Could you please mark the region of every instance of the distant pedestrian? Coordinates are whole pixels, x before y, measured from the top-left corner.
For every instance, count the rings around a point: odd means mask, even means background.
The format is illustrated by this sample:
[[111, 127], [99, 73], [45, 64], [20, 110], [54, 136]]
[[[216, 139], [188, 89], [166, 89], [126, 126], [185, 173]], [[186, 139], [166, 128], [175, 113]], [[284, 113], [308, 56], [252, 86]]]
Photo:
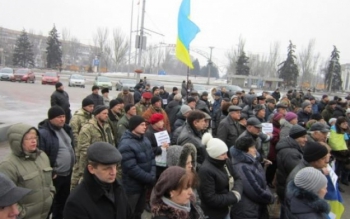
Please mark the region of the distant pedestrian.
[[117, 97], [120, 98], [122, 98], [124, 102], [125, 105], [130, 104], [134, 104], [134, 99], [133, 94], [129, 91], [129, 87], [125, 86], [124, 85], [122, 92], [119, 93]]
[[110, 99], [108, 95], [109, 95], [109, 89], [107, 88], [103, 88], [101, 91], [103, 99], [104, 105], [108, 107], [109, 107], [109, 105]]
[[92, 87], [92, 93], [86, 97], [89, 98], [94, 102], [94, 107], [96, 107], [100, 105], [104, 105], [103, 97], [100, 95], [99, 94], [99, 87], [95, 85], [93, 86]]
[[56, 90], [52, 93], [51, 98], [51, 107], [54, 106], [60, 106], [64, 110], [66, 118], [66, 124], [69, 124], [71, 117], [71, 112], [70, 107], [69, 96], [67, 92], [65, 90], [64, 92], [64, 87], [62, 83], [61, 82], [57, 82], [55, 86], [56, 88]]

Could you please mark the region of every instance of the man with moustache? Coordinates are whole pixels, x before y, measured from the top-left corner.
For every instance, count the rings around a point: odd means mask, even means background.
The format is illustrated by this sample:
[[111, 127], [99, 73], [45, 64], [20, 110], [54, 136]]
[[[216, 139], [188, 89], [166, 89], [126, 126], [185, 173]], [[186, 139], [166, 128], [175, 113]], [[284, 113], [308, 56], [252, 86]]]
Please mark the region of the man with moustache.
[[87, 154], [86, 154], [88, 147], [92, 144], [96, 142], [105, 142], [109, 143], [113, 145], [114, 141], [112, 129], [108, 122], [108, 109], [105, 105], [100, 105], [94, 108], [93, 115], [95, 116], [86, 124], [82, 128], [79, 134], [78, 141], [78, 146], [76, 150], [76, 159], [77, 161], [74, 166], [73, 170], [71, 186], [71, 190], [75, 188], [79, 181], [83, 176], [84, 170], [87, 164]]

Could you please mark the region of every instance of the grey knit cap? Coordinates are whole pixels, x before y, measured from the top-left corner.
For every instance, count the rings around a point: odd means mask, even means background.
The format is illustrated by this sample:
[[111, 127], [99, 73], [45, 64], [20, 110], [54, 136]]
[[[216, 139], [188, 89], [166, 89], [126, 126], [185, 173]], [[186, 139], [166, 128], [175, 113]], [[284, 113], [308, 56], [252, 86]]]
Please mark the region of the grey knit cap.
[[306, 129], [299, 125], [293, 125], [289, 132], [289, 136], [294, 139], [301, 137], [307, 134], [307, 130]]
[[315, 194], [318, 194], [319, 191], [327, 185], [327, 179], [321, 171], [315, 168], [311, 167], [307, 167], [302, 169], [295, 175], [294, 182], [297, 187], [306, 190]]
[[182, 115], [186, 114], [186, 113], [191, 111], [191, 108], [187, 105], [182, 105], [180, 109], [180, 111]]
[[303, 109], [308, 106], [312, 104], [311, 103], [310, 101], [304, 101], [301, 106], [302, 108]]

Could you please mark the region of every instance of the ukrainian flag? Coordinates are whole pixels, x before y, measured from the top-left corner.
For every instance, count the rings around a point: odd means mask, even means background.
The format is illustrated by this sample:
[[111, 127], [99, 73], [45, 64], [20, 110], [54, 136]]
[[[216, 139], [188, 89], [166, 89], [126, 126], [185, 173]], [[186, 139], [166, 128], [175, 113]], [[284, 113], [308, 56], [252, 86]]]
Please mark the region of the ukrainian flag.
[[327, 193], [324, 198], [326, 200], [327, 200], [330, 206], [330, 211], [334, 214], [336, 215], [336, 219], [341, 219], [341, 217], [344, 211], [344, 207], [342, 198], [338, 188], [338, 183], [335, 184], [337, 185], [334, 185], [330, 176], [328, 175], [326, 175], [328, 181], [327, 188]]
[[190, 0], [183, 0], [180, 7], [178, 17], [178, 34], [176, 46], [176, 57], [190, 68], [193, 69], [192, 61], [191, 61], [189, 52], [189, 48], [190, 42], [194, 39], [196, 35], [200, 30], [198, 26], [190, 20]]

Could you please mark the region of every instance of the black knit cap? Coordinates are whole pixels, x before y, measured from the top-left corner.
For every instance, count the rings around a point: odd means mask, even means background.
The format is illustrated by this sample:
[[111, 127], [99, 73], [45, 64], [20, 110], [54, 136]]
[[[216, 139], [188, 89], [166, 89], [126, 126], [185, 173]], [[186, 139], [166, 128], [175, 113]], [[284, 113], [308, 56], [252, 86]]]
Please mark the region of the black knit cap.
[[123, 104], [124, 102], [121, 98], [118, 98], [111, 100], [109, 104], [109, 108], [111, 109], [115, 106], [119, 104]]
[[92, 91], [96, 90], [97, 88], [99, 91], [99, 87], [95, 85], [92, 86]]
[[97, 105], [99, 106], [95, 106], [93, 113], [94, 116], [98, 115], [100, 113], [104, 110], [108, 109], [108, 107], [104, 105]]
[[151, 100], [151, 103], [152, 105], [159, 101], [161, 101], [161, 98], [157, 96], [153, 96]]
[[305, 146], [303, 156], [304, 160], [310, 163], [311, 162], [316, 161], [324, 157], [328, 154], [328, 149], [323, 145], [319, 143], [315, 142], [311, 142], [307, 141]]
[[130, 109], [131, 108], [135, 105], [132, 104], [128, 104], [124, 106], [124, 110], [126, 114]]
[[307, 130], [301, 126], [299, 125], [293, 125], [290, 130], [289, 135], [291, 138], [296, 139], [303, 136], [307, 134]]
[[140, 116], [136, 115], [134, 116], [132, 116], [129, 121], [129, 130], [132, 131], [143, 122], [145, 122], [144, 118]]
[[48, 119], [50, 120], [62, 115], [65, 115], [65, 113], [63, 109], [59, 106], [55, 106], [51, 107], [48, 111]]
[[102, 94], [107, 93], [109, 93], [109, 89], [107, 88], [103, 88], [101, 91]]
[[171, 90], [176, 91], [179, 89], [177, 87], [172, 87], [174, 88]]
[[255, 142], [253, 138], [251, 137], [242, 137], [237, 139], [235, 144], [234, 147], [244, 152], [247, 152], [248, 151], [250, 147], [255, 146]]
[[85, 107], [89, 105], [94, 105], [94, 104], [93, 100], [87, 97], [83, 99], [82, 103], [82, 107]]
[[116, 147], [106, 142], [95, 142], [90, 146], [88, 147], [87, 154], [88, 160], [91, 161], [101, 164], [103, 164], [107, 165], [120, 163], [122, 159], [122, 155], [121, 154], [116, 148]]
[[64, 85], [60, 82], [57, 82], [55, 85], [55, 87], [56, 89]]

